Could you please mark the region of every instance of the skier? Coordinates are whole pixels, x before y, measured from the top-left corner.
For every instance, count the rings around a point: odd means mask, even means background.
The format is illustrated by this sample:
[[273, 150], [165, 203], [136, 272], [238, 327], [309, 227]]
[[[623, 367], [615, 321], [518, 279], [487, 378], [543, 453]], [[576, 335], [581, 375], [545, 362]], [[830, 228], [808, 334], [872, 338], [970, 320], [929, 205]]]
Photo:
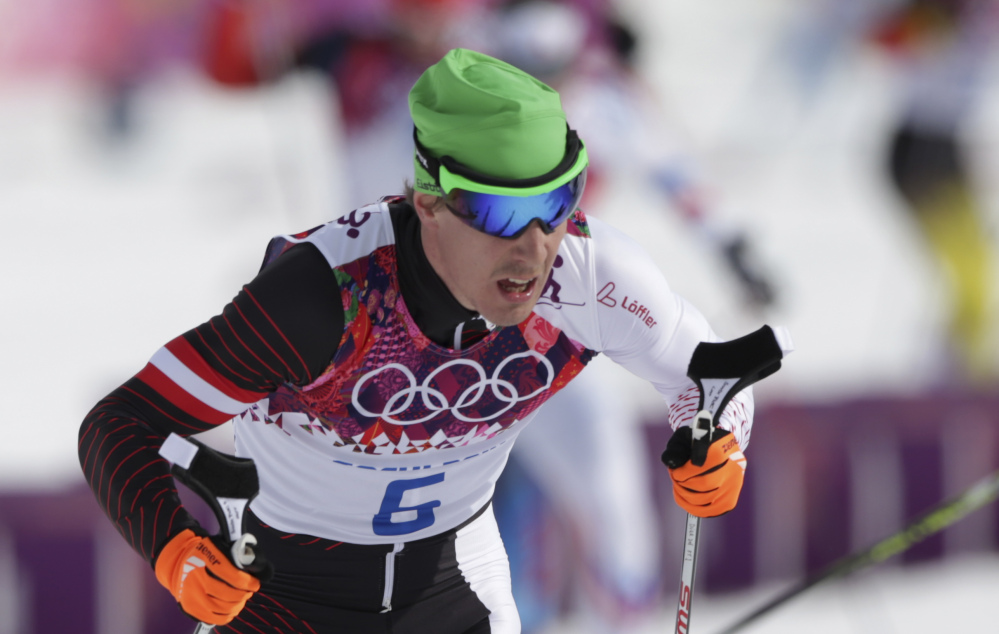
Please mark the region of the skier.
[[[684, 372], [697, 343], [717, 339], [702, 314], [672, 291], [650, 259], [630, 239], [603, 222], [588, 220], [577, 207], [586, 182], [586, 146], [569, 127], [557, 92], [522, 71], [481, 53], [454, 48], [422, 75], [408, 96], [414, 125], [414, 184], [405, 197], [391, 197], [308, 231], [271, 240], [260, 272], [217, 316], [165, 344], [141, 371], [96, 405], [81, 424], [79, 450], [82, 469], [100, 504], [123, 537], [146, 559], [185, 613], [225, 632], [519, 632], [519, 617], [511, 593], [509, 564], [491, 511], [491, 493], [518, 434], [542, 404], [574, 378], [598, 352], [651, 382], [666, 400], [673, 429], [689, 425], [697, 403], [697, 388]], [[251, 505], [244, 529], [255, 536], [275, 573], [260, 579], [238, 568], [181, 504], [166, 462], [157, 453], [167, 434], [192, 435], [234, 418], [236, 454], [256, 461], [261, 492]], [[670, 472], [678, 505], [703, 518], [734, 509], [741, 489], [753, 410], [752, 394], [747, 389], [731, 401], [703, 467], [688, 463]], [[559, 305], [537, 301], [553, 284], [576, 301]], [[669, 444], [690, 443], [677, 433]]]

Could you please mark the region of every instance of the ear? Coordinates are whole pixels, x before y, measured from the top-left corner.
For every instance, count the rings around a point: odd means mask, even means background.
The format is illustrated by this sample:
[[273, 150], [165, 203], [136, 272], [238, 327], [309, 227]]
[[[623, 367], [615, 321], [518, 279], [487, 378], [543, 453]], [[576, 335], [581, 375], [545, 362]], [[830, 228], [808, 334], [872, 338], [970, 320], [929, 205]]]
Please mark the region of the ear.
[[427, 225], [436, 223], [436, 217], [442, 208], [440, 197], [429, 194], [419, 192], [415, 192], [413, 196], [414, 207], [422, 224]]

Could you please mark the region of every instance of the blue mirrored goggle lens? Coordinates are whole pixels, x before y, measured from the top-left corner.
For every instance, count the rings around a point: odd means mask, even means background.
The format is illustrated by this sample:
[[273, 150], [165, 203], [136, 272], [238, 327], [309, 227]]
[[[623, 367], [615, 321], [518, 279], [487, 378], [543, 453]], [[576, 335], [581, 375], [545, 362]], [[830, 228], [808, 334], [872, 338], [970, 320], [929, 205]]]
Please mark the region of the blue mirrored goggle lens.
[[534, 220], [540, 220], [543, 230], [550, 234], [576, 210], [585, 187], [586, 173], [585, 168], [578, 176], [564, 185], [545, 193], [526, 197], [490, 194], [458, 189], [451, 190], [445, 200], [450, 211], [470, 226], [489, 235], [504, 238], [515, 238], [522, 234]]

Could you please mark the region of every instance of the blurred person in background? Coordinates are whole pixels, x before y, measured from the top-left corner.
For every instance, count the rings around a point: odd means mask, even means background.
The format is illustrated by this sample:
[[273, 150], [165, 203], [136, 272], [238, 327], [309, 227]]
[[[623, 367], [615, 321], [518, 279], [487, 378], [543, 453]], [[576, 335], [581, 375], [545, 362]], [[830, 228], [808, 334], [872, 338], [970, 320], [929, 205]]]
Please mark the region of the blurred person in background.
[[19, 77], [32, 79], [47, 76], [70, 77], [95, 86], [104, 101], [104, 118], [98, 131], [104, 141], [114, 144], [126, 141], [136, 127], [133, 99], [136, 89], [153, 78], [174, 68], [195, 66], [202, 37], [200, 27], [203, 23], [207, 6], [204, 0], [81, 0], [72, 2], [44, 1], [15, 4], [5, 18], [5, 41], [0, 50], [0, 70]]
[[[185, 612], [224, 631], [353, 631], [520, 632], [506, 557], [489, 502], [516, 436], [542, 403], [576, 377], [598, 350], [653, 383], [669, 404], [669, 423], [678, 430], [668, 445], [676, 503], [704, 518], [734, 509], [741, 489], [753, 409], [752, 392], [742, 390], [726, 409], [703, 468], [691, 465], [689, 421], [696, 411], [697, 388], [684, 373], [697, 342], [717, 339], [698, 310], [671, 292], [652, 261], [624, 235], [600, 221], [587, 221], [577, 206], [585, 184], [587, 152], [567, 123], [557, 92], [513, 67], [473, 51], [454, 49], [424, 73], [409, 93], [413, 122], [415, 191], [385, 199], [309, 231], [272, 240], [260, 273], [217, 316], [169, 342], [132, 378], [95, 406], [80, 427], [80, 465], [101, 507], [127, 542], [146, 559]], [[183, 506], [158, 450], [168, 433], [190, 436], [235, 417], [237, 455], [255, 459], [261, 492], [251, 505], [246, 527], [274, 564], [274, 573], [240, 570]], [[503, 384], [526, 395], [511, 401], [506, 388], [483, 391], [481, 378], [512, 371]], [[583, 303], [545, 304], [540, 301], [550, 287], [584, 299]], [[613, 282], [615, 295], [643, 299], [641, 312], [604, 301]], [[425, 392], [422, 401], [402, 398], [412, 388]], [[568, 449], [557, 442], [547, 447], [553, 455]], [[526, 178], [537, 195], [520, 194]]]
[[378, 26], [390, 12], [390, 4], [396, 0], [370, 0], [360, 3], [349, 0], [206, 0], [206, 15], [200, 30], [199, 65], [206, 75], [220, 85], [236, 88], [253, 88], [278, 80], [295, 67], [296, 58], [304, 44], [321, 38], [328, 32], [365, 34], [380, 30]]
[[656, 207], [681, 216], [691, 229], [721, 259], [740, 286], [746, 306], [766, 310], [776, 303], [774, 284], [753, 247], [750, 233], [722, 214], [724, 197], [713, 191], [704, 170], [683, 142], [683, 135], [666, 108], [636, 68], [639, 41], [635, 30], [610, 2], [577, 0], [509, 0], [496, 8], [486, 29], [485, 46], [513, 65], [526, 69], [559, 90], [567, 107], [591, 132], [593, 146], [600, 149], [591, 188], [587, 192], [587, 202], [609, 208], [601, 213], [618, 213], [608, 201], [614, 197], [613, 185], [625, 174], [637, 175], [657, 196]]
[[938, 374], [944, 385], [989, 389], [999, 377], [997, 311], [999, 288], [995, 274], [996, 258], [995, 230], [989, 226], [980, 184], [976, 183], [974, 146], [970, 126], [984, 99], [999, 40], [999, 2], [969, 0], [850, 0], [820, 0], [802, 5], [793, 29], [794, 49], [783, 59], [795, 69], [803, 95], [815, 95], [842, 54], [857, 46], [879, 53], [894, 73], [892, 85], [897, 94], [896, 118], [887, 131], [884, 161], [886, 179], [919, 232], [940, 273], [948, 306], [946, 350], [938, 362]]
[[949, 333], [955, 351], [952, 371], [963, 381], [979, 387], [994, 386], [999, 370], [995, 347], [997, 284], [995, 273], [995, 241], [986, 224], [983, 205], [973, 173], [966, 126], [980, 101], [987, 79], [986, 72], [995, 52], [993, 45], [999, 38], [999, 3], [970, 0], [910, 0], [884, 17], [876, 29], [875, 37], [892, 58], [901, 74], [903, 101], [901, 115], [891, 133], [888, 162], [891, 181], [901, 196], [939, 265], [947, 285], [950, 307]]
[[205, 66], [209, 76], [223, 85], [239, 87], [261, 86], [294, 73], [313, 73], [323, 78], [329, 86], [330, 119], [340, 128], [344, 146], [341, 152], [350, 159], [345, 162], [346, 203], [351, 206], [365, 205], [398, 188], [403, 178], [411, 169], [411, 148], [407, 143], [410, 120], [404, 97], [425, 68], [453, 47], [469, 46], [475, 49], [477, 17], [485, 0], [385, 0], [366, 4], [364, 11], [335, 11], [330, 4], [342, 4], [344, 0], [313, 0], [309, 2], [269, 1], [281, 6], [268, 12], [250, 3], [223, 3], [218, 9], [214, 27], [207, 35]]

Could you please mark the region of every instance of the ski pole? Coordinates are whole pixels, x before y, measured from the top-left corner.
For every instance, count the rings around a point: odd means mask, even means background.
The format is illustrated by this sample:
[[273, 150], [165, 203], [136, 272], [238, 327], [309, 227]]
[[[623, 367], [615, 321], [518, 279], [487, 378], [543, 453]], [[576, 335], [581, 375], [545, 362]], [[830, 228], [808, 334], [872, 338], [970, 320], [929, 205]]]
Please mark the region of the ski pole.
[[957, 522], [972, 512], [989, 504], [999, 497], [999, 470], [976, 483], [958, 495], [932, 508], [920, 515], [900, 531], [878, 542], [866, 550], [844, 557], [792, 587], [717, 634], [731, 634], [742, 629], [759, 618], [820, 583], [835, 578], [844, 577], [866, 566], [879, 563], [910, 548], [917, 543]]
[[[793, 345], [787, 328], [764, 326], [757, 331], [728, 342], [698, 344], [688, 366], [687, 375], [697, 384], [700, 393], [697, 413], [692, 422], [693, 445], [690, 460], [694, 465], [703, 466], [721, 416], [727, 404], [741, 390], [777, 371], [781, 366], [781, 359], [793, 350]], [[679, 596], [674, 634], [685, 634], [689, 632], [701, 517], [688, 513], [686, 521]]]
[[[259, 557], [254, 548], [258, 542], [252, 534], [243, 532], [243, 520], [246, 507], [259, 491], [259, 484], [255, 465], [251, 459], [233, 457], [216, 451], [195, 440], [171, 433], [160, 449], [159, 454], [172, 463], [171, 472], [174, 477], [196, 493], [209, 505], [219, 522], [221, 534], [230, 548], [230, 558], [237, 568], [253, 572], [252, 566]], [[213, 630], [214, 626], [200, 621], [193, 634], [207, 634]]]

